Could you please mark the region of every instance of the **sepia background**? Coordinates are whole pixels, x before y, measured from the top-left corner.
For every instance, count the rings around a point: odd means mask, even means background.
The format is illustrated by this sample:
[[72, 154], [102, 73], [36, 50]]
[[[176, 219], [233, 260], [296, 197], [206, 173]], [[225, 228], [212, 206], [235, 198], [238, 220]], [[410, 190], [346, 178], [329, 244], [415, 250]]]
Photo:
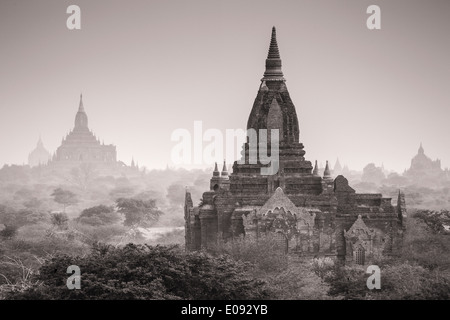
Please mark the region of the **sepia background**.
[[[271, 0], [150, 0], [38, 0], [0, 0], [0, 299], [86, 299], [202, 300], [383, 299], [450, 300], [450, 150], [448, 145], [450, 101], [450, 0]], [[285, 157], [292, 164], [278, 177], [260, 180], [252, 168], [231, 170], [231, 161], [213, 171], [210, 164], [175, 166], [171, 158], [173, 131], [181, 128], [193, 133], [195, 121], [202, 121], [203, 129], [245, 129], [265, 68], [272, 26], [276, 26], [276, 34], [287, 88], [295, 106], [306, 159]], [[302, 244], [292, 241], [295, 251], [287, 251], [288, 238], [272, 231], [252, 239], [249, 215], [265, 203], [266, 213], [289, 214], [296, 225], [306, 215], [314, 227], [288, 229]], [[368, 6], [377, 4], [381, 9], [381, 30], [369, 30], [366, 25]], [[81, 30], [69, 30], [66, 26], [68, 5], [81, 7]], [[382, 290], [373, 290], [367, 286], [369, 262], [382, 270]], [[81, 266], [81, 290], [66, 285], [68, 266]], [[283, 154], [302, 154], [302, 145], [288, 143]], [[365, 260], [365, 249], [356, 248], [356, 243], [369, 245], [370, 260]], [[244, 216], [247, 225], [232, 224]], [[241, 226], [248, 238], [235, 233]], [[171, 306], [163, 312], [181, 313]], [[275, 39], [271, 51], [276, 56]]]
[[[202, 120], [204, 129], [244, 128], [263, 73], [271, 27], [276, 25], [285, 78], [300, 122], [300, 140], [305, 144], [307, 160], [334, 163], [337, 158], [352, 169], [361, 170], [369, 162], [400, 173], [408, 167], [421, 141], [429, 157], [441, 159], [443, 168], [450, 166], [450, 151], [448, 147], [450, 98], [448, 91], [450, 81], [449, 0], [420, 1], [401, 0], [391, 1], [265, 1], [158, 1], [24, 1], [2, 0], [0, 4], [0, 151], [0, 165], [26, 163], [28, 154], [35, 146], [40, 134], [46, 148], [53, 153], [72, 126], [81, 91], [92, 130], [102, 139], [117, 146], [118, 158], [128, 164], [134, 159], [149, 169], [171, 166], [170, 152], [175, 143], [170, 141], [170, 134], [179, 127], [192, 131], [194, 120]], [[71, 3], [81, 7], [81, 30], [68, 30], [66, 9]], [[366, 9], [372, 3], [381, 7], [381, 30], [368, 30]]]

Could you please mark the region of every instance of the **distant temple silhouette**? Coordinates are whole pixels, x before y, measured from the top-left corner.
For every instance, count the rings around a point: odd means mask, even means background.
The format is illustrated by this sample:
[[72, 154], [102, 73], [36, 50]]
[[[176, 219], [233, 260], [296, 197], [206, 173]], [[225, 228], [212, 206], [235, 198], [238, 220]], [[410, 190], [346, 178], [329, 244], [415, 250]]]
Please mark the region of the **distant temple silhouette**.
[[80, 99], [78, 111], [75, 118], [75, 124], [74, 128], [62, 141], [52, 159], [52, 162], [72, 164], [77, 164], [81, 162], [100, 163], [117, 163], [117, 158], [116, 146], [103, 144], [93, 133], [88, 126], [88, 118], [83, 105], [82, 95], [80, 95]]
[[51, 155], [49, 151], [44, 147], [41, 137], [39, 137], [36, 148], [29, 154], [28, 159], [28, 163], [30, 167], [32, 167], [42, 165], [46, 165], [51, 158]]
[[443, 170], [441, 166], [441, 162], [439, 159], [433, 160], [426, 155], [423, 147], [421, 143], [417, 153], [412, 159], [410, 168], [404, 172], [404, 176], [409, 179], [411, 183], [419, 183], [424, 186], [435, 186], [437, 182], [448, 180], [448, 169]]
[[80, 100], [74, 123], [74, 127], [66, 136], [62, 138], [61, 144], [52, 155], [43, 147], [42, 139], [39, 139], [37, 146], [30, 154], [28, 160], [28, 164], [32, 167], [42, 165], [46, 165], [51, 168], [64, 170], [78, 167], [83, 164], [88, 164], [107, 174], [117, 174], [127, 168], [137, 172], [139, 171], [139, 167], [133, 158], [130, 166], [126, 166], [122, 161], [117, 161], [117, 155], [116, 146], [111, 144], [107, 145], [100, 141], [89, 128], [88, 121], [88, 117], [84, 107], [82, 94]]

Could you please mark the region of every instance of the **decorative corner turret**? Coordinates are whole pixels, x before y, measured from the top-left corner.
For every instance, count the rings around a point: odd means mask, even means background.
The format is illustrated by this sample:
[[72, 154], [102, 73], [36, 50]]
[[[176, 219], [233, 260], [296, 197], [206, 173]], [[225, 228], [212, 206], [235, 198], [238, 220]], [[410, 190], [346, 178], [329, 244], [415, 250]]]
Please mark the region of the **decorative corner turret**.
[[313, 175], [315, 176], [320, 176], [318, 167], [318, 163], [316, 159], [315, 162], [315, 167], [314, 165]]
[[215, 168], [213, 172], [213, 176], [216, 177], [220, 176], [220, 171], [219, 173], [217, 162], [215, 164]]
[[210, 180], [210, 191], [218, 191], [221, 185], [222, 180], [220, 176], [220, 171], [218, 170], [218, 166], [216, 161], [215, 166], [212, 177]]
[[322, 182], [322, 193], [330, 193], [334, 192], [334, 180], [331, 175], [329, 167], [328, 161], [326, 161], [326, 165], [324, 171]]
[[327, 159], [326, 164], [323, 177], [325, 179], [332, 179], [332, 178], [329, 167], [328, 161]]
[[221, 177], [225, 179], [229, 179], [228, 174], [227, 166], [226, 165], [226, 161], [224, 160], [222, 172], [221, 173]]

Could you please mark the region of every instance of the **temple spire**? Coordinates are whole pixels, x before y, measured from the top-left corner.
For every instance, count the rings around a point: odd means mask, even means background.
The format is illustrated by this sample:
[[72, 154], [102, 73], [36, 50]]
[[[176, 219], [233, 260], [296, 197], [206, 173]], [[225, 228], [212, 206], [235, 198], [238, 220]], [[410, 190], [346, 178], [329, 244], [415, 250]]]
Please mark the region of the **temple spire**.
[[79, 110], [77, 111], [81, 112], [85, 112], [82, 99], [82, 92], [80, 95]]
[[220, 176], [220, 173], [218, 169], [217, 162], [215, 164], [215, 168], [213, 172], [213, 176]]
[[226, 165], [226, 161], [224, 160], [223, 168], [221, 174], [222, 177], [224, 177], [228, 176], [227, 166]]
[[331, 178], [331, 175], [328, 163], [328, 161], [326, 161], [326, 166], [325, 168], [323, 177], [324, 179]]
[[37, 145], [39, 147], [43, 147], [43, 143], [41, 138], [41, 134], [39, 134], [39, 139]]
[[266, 69], [264, 74], [263, 81], [284, 81], [283, 74], [281, 68], [282, 65], [276, 37], [276, 27], [272, 27], [272, 32], [268, 55], [266, 62]]
[[84, 130], [88, 129], [88, 118], [83, 105], [82, 94], [80, 94], [80, 99], [78, 112], [77, 112], [75, 120], [75, 129], [77, 130], [81, 129]]
[[281, 59], [280, 56], [277, 42], [276, 35], [276, 30], [275, 26], [273, 26], [272, 31], [271, 40], [268, 55], [268, 59]]
[[315, 164], [313, 172], [314, 177], [315, 176], [319, 176], [319, 172], [317, 160], [315, 160]]
[[420, 154], [424, 154], [424, 150], [422, 145], [422, 141], [420, 144], [420, 146], [418, 150], [419, 155]]

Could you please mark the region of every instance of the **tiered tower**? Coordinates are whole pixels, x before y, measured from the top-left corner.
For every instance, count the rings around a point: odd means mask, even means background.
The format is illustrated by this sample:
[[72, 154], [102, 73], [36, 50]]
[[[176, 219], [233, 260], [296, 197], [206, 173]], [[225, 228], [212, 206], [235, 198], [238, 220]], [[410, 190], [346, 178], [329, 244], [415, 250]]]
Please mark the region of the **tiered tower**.
[[[383, 198], [381, 194], [357, 194], [342, 175], [333, 178], [327, 161], [323, 176], [320, 176], [316, 160], [314, 170], [311, 163], [305, 159], [304, 147], [300, 140], [299, 124], [295, 107], [289, 95], [282, 70], [282, 65], [274, 26], [272, 33], [264, 74], [247, 123], [248, 136], [239, 161], [234, 162], [232, 174], [228, 174], [225, 163], [221, 174], [216, 164], [210, 183], [210, 190], [203, 194], [201, 205], [194, 207], [192, 203], [190, 193], [186, 191], [185, 215], [186, 227], [186, 250], [197, 250], [240, 236], [257, 239], [264, 234], [273, 233], [285, 251], [303, 256], [333, 256], [350, 263], [364, 264], [371, 261], [378, 254], [395, 254], [399, 237], [403, 231], [402, 220], [398, 212], [403, 212], [405, 201], [399, 201], [398, 208], [392, 207], [390, 198]], [[276, 169], [269, 174], [264, 170], [275, 164]], [[266, 163], [265, 152], [270, 153], [271, 163]], [[278, 152], [278, 157], [271, 157]]]
[[51, 158], [51, 155], [48, 150], [46, 150], [41, 139], [41, 137], [39, 137], [36, 148], [29, 154], [28, 159], [28, 163], [30, 167], [32, 167], [42, 165], [46, 165]]
[[52, 160], [53, 164], [68, 165], [78, 165], [81, 163], [94, 163], [109, 164], [116, 163], [116, 147], [113, 145], [104, 145], [92, 132], [88, 126], [88, 117], [85, 111], [83, 103], [82, 95], [80, 95], [79, 107], [75, 118], [74, 129], [63, 138], [61, 144], [58, 148]]
[[278, 131], [279, 156], [277, 173], [270, 175], [260, 175], [261, 168], [269, 166], [261, 162], [259, 157], [261, 153], [259, 149], [254, 150], [258, 156], [258, 164], [251, 164], [252, 141], [244, 144], [242, 164], [235, 162], [231, 178], [231, 193], [254, 193], [271, 194], [280, 186], [286, 194], [300, 192], [310, 194], [321, 194], [321, 178], [312, 174], [312, 164], [304, 158], [305, 153], [303, 144], [299, 141], [300, 135], [298, 119], [295, 107], [290, 97], [282, 70], [282, 63], [277, 42], [275, 26], [273, 27], [268, 56], [265, 63], [265, 71], [247, 123], [247, 130], [255, 130], [259, 142], [261, 138], [260, 133], [265, 134], [267, 129], [267, 151], [270, 152], [272, 146], [271, 142], [274, 134]]

